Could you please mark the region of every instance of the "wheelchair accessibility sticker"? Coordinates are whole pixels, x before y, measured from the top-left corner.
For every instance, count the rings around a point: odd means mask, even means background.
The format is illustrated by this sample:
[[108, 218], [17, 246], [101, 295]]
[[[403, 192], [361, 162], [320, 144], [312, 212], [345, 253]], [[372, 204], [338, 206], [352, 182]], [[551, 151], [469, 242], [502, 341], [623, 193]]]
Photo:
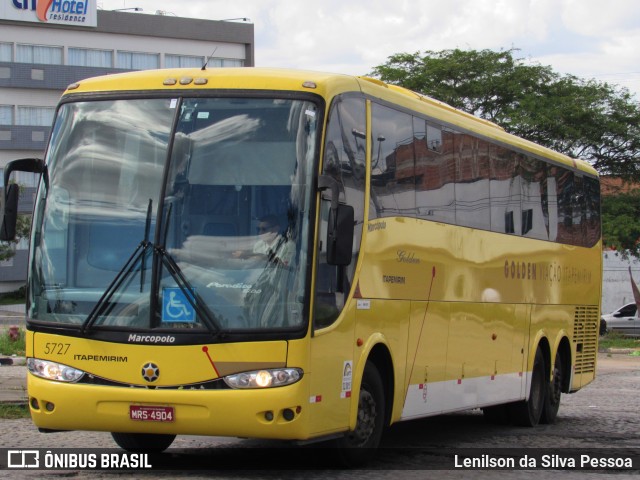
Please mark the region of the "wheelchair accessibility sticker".
[[162, 322], [179, 322], [192, 323], [196, 321], [195, 310], [191, 303], [183, 291], [183, 290], [177, 287], [168, 287], [163, 288], [162, 303]]

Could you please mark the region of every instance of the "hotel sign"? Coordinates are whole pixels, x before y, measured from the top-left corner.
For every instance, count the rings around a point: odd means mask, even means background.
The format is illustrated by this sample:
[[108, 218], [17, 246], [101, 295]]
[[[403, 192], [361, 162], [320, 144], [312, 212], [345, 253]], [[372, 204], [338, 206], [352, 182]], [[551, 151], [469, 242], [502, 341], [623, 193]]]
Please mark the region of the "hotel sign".
[[0, 20], [8, 20], [37, 23], [58, 24], [76, 26], [97, 27], [97, 0], [0, 0]]

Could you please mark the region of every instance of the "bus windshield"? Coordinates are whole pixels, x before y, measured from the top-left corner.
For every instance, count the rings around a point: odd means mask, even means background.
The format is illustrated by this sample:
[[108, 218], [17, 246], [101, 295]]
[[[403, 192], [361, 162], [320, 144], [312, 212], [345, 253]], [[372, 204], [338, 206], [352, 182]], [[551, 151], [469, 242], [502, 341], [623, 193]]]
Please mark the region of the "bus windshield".
[[302, 303], [306, 297], [309, 233], [309, 215], [313, 167], [316, 161], [318, 106], [308, 99], [278, 98], [160, 98], [97, 100], [64, 103], [59, 109], [46, 159], [47, 171], [38, 190], [31, 249], [28, 317], [32, 320], [100, 329], [177, 329], [245, 331], [300, 328], [306, 322]]

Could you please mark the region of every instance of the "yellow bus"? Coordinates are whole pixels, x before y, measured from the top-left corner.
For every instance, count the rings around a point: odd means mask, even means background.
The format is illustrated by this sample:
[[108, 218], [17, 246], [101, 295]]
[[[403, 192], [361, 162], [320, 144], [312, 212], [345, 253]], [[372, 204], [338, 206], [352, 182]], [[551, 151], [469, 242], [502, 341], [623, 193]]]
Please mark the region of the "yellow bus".
[[30, 246], [27, 315], [28, 397], [33, 423], [43, 431], [80, 430], [109, 431], [123, 449], [163, 451], [180, 434], [333, 442], [349, 461], [360, 461], [379, 441], [385, 427], [400, 421], [480, 407], [488, 419], [531, 426], [556, 419], [562, 393], [572, 393], [594, 380], [601, 292], [601, 243], [598, 175], [591, 166], [506, 133], [503, 129], [429, 98], [374, 79], [305, 71], [243, 68], [144, 71], [89, 79], [70, 85], [61, 99], [44, 159], [18, 159], [5, 168], [4, 239], [14, 235], [17, 187], [8, 181], [13, 170], [40, 172]]

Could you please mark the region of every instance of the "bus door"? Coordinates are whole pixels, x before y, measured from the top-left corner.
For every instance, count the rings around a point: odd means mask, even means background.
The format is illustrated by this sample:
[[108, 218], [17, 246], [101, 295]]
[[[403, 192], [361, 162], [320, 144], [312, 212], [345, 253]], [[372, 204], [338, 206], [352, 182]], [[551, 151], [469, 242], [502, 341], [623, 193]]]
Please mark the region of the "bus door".
[[332, 102], [325, 141], [322, 173], [333, 178], [339, 185], [339, 199], [341, 204], [350, 205], [354, 210], [354, 226], [353, 252], [351, 263], [346, 266], [330, 265], [327, 261], [327, 226], [329, 217], [331, 194], [322, 192], [319, 208], [320, 221], [317, 231], [317, 260], [315, 268], [315, 283], [313, 317], [313, 337], [311, 341], [311, 357], [309, 370], [310, 384], [311, 433], [326, 434], [344, 431], [348, 424], [352, 399], [351, 392], [353, 377], [355, 340], [354, 335], [355, 307], [348, 301], [349, 293], [353, 288], [354, 274], [360, 248], [364, 215], [364, 206], [366, 134], [365, 103], [363, 99], [354, 97], [339, 97]]

